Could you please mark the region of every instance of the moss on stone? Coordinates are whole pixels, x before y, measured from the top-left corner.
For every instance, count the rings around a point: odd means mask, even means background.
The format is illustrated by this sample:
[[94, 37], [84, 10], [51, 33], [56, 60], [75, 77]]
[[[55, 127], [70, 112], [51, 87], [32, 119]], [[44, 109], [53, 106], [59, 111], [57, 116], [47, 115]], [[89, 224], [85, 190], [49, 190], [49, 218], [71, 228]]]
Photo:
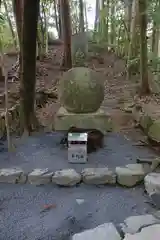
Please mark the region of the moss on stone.
[[67, 73], [66, 71], [60, 81], [60, 87], [59, 89], [60, 99], [61, 105], [65, 107], [67, 111], [77, 113], [89, 113], [94, 112], [98, 110], [104, 98], [104, 76], [99, 73], [91, 69], [83, 67], [76, 67], [78, 68], [74, 68], [70, 69]]
[[153, 119], [151, 118], [152, 117], [147, 114], [145, 114], [141, 116], [140, 119], [140, 125], [143, 129], [145, 133], [148, 133], [148, 131], [150, 127], [153, 123]]
[[154, 121], [154, 122], [150, 127], [148, 133], [148, 137], [152, 140], [158, 143], [160, 143], [160, 120], [158, 120]]

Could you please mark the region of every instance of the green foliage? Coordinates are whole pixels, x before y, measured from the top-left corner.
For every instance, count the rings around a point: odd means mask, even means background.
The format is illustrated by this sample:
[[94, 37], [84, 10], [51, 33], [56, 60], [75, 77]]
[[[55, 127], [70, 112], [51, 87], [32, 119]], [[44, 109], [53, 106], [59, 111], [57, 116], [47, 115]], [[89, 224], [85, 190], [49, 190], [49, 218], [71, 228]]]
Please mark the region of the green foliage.
[[106, 23], [107, 23], [107, 16], [108, 18], [107, 14], [108, 10], [106, 6], [105, 9], [104, 7], [101, 11], [100, 9], [100, 14], [98, 26], [98, 30], [94, 33], [94, 37], [95, 39], [98, 43], [107, 41], [108, 39], [108, 29], [107, 29], [108, 27]]
[[4, 24], [5, 22], [5, 18], [3, 14], [1, 12], [0, 15], [0, 23], [1, 25], [0, 26]]
[[147, 10], [148, 18], [149, 22], [153, 22], [152, 21], [156, 23], [157, 25], [160, 24], [160, 5], [159, 0], [155, 0], [153, 1], [154, 0], [148, 2], [148, 12]]
[[148, 57], [148, 61], [149, 63], [148, 64], [151, 70], [154, 74], [156, 73], [160, 73], [160, 57], [156, 56], [152, 53], [149, 53]]
[[0, 48], [2, 49], [3, 47], [3, 51], [5, 51], [9, 48], [12, 48], [13, 46], [13, 40], [11, 32], [8, 24], [5, 17], [5, 14], [1, 13], [0, 14], [0, 40], [1, 44]]
[[138, 58], [129, 59], [127, 62], [127, 67], [133, 75], [133, 73], [138, 73], [139, 72], [140, 60], [140, 56], [136, 57]]
[[5, 19], [3, 14], [1, 12], [0, 17], [0, 51], [2, 51], [3, 45], [3, 35], [5, 24]]
[[152, 18], [155, 23], [156, 21], [157, 26], [158, 25], [160, 24], [160, 8], [159, 8], [154, 11], [156, 12], [152, 12]]
[[132, 59], [128, 60], [128, 66], [136, 65], [139, 64], [140, 58], [139, 57]]

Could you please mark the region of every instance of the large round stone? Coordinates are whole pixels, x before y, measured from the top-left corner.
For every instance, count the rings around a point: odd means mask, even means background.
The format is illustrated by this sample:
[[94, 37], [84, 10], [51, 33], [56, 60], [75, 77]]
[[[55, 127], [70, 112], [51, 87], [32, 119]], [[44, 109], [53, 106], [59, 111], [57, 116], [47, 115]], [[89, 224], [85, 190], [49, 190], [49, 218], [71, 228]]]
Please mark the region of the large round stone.
[[104, 98], [104, 76], [99, 73], [91, 69], [83, 67], [76, 67], [78, 68], [73, 68], [66, 72], [64, 74], [61, 80], [60, 81], [60, 87], [59, 91], [60, 97], [60, 101], [67, 111], [77, 113], [89, 113], [94, 112], [98, 110]]

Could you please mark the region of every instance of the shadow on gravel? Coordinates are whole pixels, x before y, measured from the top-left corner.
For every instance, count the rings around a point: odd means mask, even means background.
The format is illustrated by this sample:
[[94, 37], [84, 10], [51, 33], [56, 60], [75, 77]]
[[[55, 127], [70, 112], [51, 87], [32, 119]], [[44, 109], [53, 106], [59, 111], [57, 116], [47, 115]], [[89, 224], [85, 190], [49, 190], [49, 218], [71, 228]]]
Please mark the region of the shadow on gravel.
[[103, 149], [99, 149], [97, 152], [89, 154], [89, 159], [87, 164], [69, 164], [67, 160], [67, 149], [65, 149], [59, 144], [62, 137], [63, 133], [58, 132], [54, 132], [49, 134], [42, 133], [38, 133], [33, 136], [28, 138], [22, 144], [17, 138], [18, 143], [15, 152], [8, 154], [6, 151], [6, 144], [4, 144], [4, 150], [0, 154], [0, 168], [7, 167], [22, 167], [26, 171], [30, 171], [35, 168], [48, 168], [54, 171], [59, 170], [65, 168], [74, 168], [78, 171], [80, 171], [85, 167], [102, 167], [107, 166], [112, 169], [118, 166], [122, 166], [131, 163], [135, 163], [137, 157], [147, 158], [154, 157], [155, 153], [151, 149], [144, 147], [139, 147], [135, 146], [134, 142], [126, 139], [123, 135], [112, 133], [108, 133], [105, 137], [104, 141], [105, 145]]

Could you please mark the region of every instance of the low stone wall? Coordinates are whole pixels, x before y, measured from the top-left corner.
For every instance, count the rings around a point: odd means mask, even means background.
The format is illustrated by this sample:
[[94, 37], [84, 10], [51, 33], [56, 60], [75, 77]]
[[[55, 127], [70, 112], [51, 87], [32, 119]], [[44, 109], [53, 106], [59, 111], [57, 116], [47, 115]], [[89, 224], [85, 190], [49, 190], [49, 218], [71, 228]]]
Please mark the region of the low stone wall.
[[158, 144], [160, 144], [160, 108], [158, 103], [138, 103], [133, 106], [132, 111], [133, 119], [136, 121], [137, 125], [138, 127], [138, 125], [142, 128], [144, 132], [148, 137], [149, 139]]
[[53, 172], [48, 169], [34, 169], [31, 173], [26, 173], [20, 168], [16, 168], [0, 169], [0, 183], [27, 183], [35, 185], [42, 185], [51, 183], [62, 186], [68, 186], [70, 187], [82, 183], [86, 184], [99, 185], [116, 185], [116, 184], [127, 187], [132, 187], [143, 182], [144, 178], [154, 170], [159, 165], [160, 161], [158, 158], [153, 160], [145, 160], [147, 161], [142, 160], [143, 163], [129, 164], [123, 167], [116, 167], [114, 171], [110, 170], [106, 167], [102, 168], [85, 168], [81, 173], [77, 173], [74, 169], [64, 169], [59, 171]]

